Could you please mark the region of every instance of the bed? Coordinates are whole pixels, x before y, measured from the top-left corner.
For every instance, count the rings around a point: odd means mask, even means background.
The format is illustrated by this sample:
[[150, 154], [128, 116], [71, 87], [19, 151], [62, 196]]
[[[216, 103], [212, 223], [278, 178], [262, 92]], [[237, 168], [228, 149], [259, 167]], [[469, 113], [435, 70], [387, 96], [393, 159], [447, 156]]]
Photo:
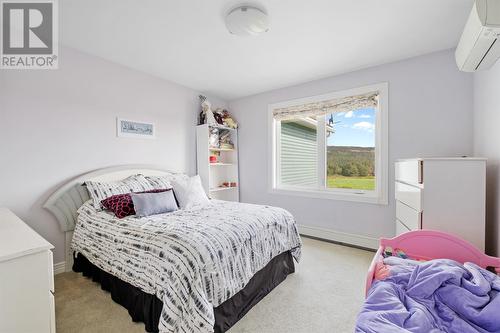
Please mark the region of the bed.
[[66, 271], [71, 268], [101, 283], [102, 288], [109, 291], [116, 302], [127, 308], [133, 320], [144, 322], [147, 332], [224, 332], [237, 322], [244, 314], [294, 271], [294, 260], [299, 261], [301, 243], [293, 217], [286, 211], [280, 208], [212, 200], [209, 205], [141, 218], [129, 217], [118, 219], [108, 212], [96, 210], [91, 203], [83, 183], [90, 180], [97, 181], [121, 180], [131, 175], [162, 176], [170, 173], [159, 168], [142, 166], [125, 166], [99, 170], [78, 177], [65, 184], [48, 199], [45, 205], [57, 218], [66, 236]]
[[500, 276], [500, 259], [486, 255], [469, 243], [448, 233], [430, 230], [421, 230], [405, 233], [392, 239], [381, 239], [379, 248], [372, 261], [366, 279], [366, 299], [356, 321], [356, 332], [500, 332]]

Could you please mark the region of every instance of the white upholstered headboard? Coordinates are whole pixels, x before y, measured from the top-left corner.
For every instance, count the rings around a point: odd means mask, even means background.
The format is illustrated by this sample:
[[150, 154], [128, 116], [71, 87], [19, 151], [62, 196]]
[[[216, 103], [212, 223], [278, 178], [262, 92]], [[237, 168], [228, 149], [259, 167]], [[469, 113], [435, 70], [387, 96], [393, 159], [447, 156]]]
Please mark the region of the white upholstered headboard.
[[87, 189], [83, 186], [84, 182], [89, 180], [98, 181], [115, 181], [123, 179], [135, 174], [142, 174], [146, 176], [152, 176], [165, 175], [174, 172], [168, 171], [158, 166], [144, 165], [124, 165], [122, 166], [108, 167], [83, 174], [69, 181], [58, 189], [48, 198], [43, 207], [50, 211], [56, 218], [60, 225], [61, 230], [65, 233], [65, 243], [66, 271], [70, 271], [73, 261], [73, 254], [70, 246], [71, 240], [77, 217], [77, 211], [81, 205], [90, 199]]

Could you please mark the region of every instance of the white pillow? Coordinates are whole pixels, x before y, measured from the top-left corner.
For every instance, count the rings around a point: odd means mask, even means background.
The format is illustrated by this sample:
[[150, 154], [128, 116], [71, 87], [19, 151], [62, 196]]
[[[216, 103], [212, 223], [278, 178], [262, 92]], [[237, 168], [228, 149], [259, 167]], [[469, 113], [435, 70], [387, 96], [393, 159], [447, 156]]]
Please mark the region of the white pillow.
[[208, 204], [209, 200], [205, 192], [201, 183], [201, 179], [199, 175], [197, 175], [190, 178], [178, 178], [171, 181], [174, 193], [177, 200], [181, 209], [189, 209], [195, 206]]

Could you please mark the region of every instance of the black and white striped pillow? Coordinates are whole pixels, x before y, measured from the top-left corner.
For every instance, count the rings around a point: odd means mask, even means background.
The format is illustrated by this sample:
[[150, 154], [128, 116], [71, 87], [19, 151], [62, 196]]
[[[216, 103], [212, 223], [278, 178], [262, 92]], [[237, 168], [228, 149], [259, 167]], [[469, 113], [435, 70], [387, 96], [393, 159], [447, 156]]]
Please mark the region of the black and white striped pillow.
[[155, 189], [171, 189], [172, 187], [171, 182], [178, 179], [188, 179], [189, 177], [183, 174], [175, 174], [171, 173], [173, 174], [168, 174], [161, 176], [147, 176], [145, 177]]
[[114, 195], [123, 194], [134, 192], [138, 192], [149, 191], [155, 189], [154, 185], [147, 180], [143, 175], [133, 175], [123, 180], [114, 182], [106, 182], [86, 181], [85, 183], [90, 196], [92, 198], [94, 207], [98, 210], [102, 210], [103, 207], [101, 201]]

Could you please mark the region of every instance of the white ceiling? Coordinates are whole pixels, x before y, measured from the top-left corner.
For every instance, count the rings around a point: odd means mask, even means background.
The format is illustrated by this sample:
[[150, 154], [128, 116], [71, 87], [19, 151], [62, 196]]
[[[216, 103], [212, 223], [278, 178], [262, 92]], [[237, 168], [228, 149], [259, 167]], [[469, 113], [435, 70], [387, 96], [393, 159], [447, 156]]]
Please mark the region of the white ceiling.
[[230, 100], [240, 97], [419, 55], [455, 47], [472, 6], [473, 0], [264, 0], [257, 3], [269, 13], [271, 21], [270, 32], [257, 37], [238, 37], [227, 33], [223, 19], [225, 12], [241, 2], [218, 0], [60, 0], [61, 32], [63, 44], [129, 67], [164, 78], [194, 89]]

